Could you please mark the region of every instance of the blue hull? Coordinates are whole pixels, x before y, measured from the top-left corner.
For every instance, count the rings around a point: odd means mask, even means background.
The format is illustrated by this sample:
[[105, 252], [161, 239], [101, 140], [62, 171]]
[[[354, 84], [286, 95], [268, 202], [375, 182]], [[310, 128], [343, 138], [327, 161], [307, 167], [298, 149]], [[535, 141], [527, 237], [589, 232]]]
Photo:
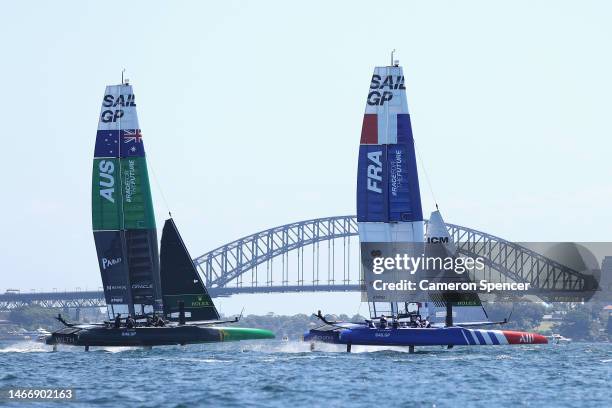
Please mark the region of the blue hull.
[[424, 346], [447, 345], [453, 346], [457, 345], [496, 345], [519, 344], [547, 344], [546, 338], [538, 334], [523, 332], [493, 330], [471, 329], [460, 327], [436, 328], [391, 328], [385, 329], [371, 328], [360, 325], [345, 324], [340, 327], [334, 327], [331, 331], [329, 326], [310, 330], [304, 336], [304, 341], [351, 345], [390, 346]]

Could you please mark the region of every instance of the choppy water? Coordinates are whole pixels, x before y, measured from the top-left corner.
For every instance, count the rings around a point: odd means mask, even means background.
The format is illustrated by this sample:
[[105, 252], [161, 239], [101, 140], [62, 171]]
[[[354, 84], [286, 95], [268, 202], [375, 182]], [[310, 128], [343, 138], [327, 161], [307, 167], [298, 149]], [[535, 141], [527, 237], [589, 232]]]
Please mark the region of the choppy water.
[[[73, 387], [76, 391], [76, 401], [57, 404], [66, 406], [135, 407], [250, 406], [274, 407], [367, 406], [481, 407], [504, 406], [561, 407], [612, 407], [612, 344], [573, 343], [568, 345], [463, 347], [448, 350], [441, 348], [419, 349], [412, 355], [401, 349], [353, 347], [353, 354], [344, 353], [340, 346], [323, 345], [316, 352], [309, 352], [307, 344], [297, 342], [259, 341], [145, 349], [94, 349], [87, 353], [81, 348], [65, 347], [54, 353], [46, 346], [32, 342], [0, 343], [0, 387]], [[0, 401], [0, 406], [38, 406], [38, 403]]]

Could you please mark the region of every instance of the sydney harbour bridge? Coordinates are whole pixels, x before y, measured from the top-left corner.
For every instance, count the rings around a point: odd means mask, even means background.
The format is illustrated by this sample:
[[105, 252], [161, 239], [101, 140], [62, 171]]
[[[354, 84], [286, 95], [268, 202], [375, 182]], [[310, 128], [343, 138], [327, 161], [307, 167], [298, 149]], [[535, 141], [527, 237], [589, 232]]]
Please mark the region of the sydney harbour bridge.
[[[212, 297], [229, 296], [236, 294], [251, 294], [301, 292], [360, 292], [359, 249], [356, 217], [350, 215], [314, 219], [283, 225], [240, 238], [197, 257], [194, 261]], [[536, 290], [582, 290], [588, 283], [581, 274], [561, 264], [519, 245], [489, 234], [459, 225], [447, 224], [450, 237], [456, 245], [460, 255], [483, 258], [489, 275], [494, 274], [497, 282], [507, 281], [528, 283]], [[27, 305], [79, 310], [83, 308], [105, 306], [103, 291], [76, 291], [32, 292], [8, 291], [0, 296], [0, 311], [5, 311]]]

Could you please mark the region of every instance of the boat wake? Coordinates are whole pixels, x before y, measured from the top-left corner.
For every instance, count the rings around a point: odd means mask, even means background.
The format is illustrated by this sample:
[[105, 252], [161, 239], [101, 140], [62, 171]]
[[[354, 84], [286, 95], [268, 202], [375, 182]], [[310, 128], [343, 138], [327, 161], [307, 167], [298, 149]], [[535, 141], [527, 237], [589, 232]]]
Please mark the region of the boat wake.
[[[342, 353], [346, 354], [346, 345], [317, 342], [313, 352], [310, 348], [310, 343], [301, 341], [285, 341], [281, 343], [277, 342], [270, 343], [270, 342], [245, 345], [242, 349], [243, 352], [285, 353], [287, 354], [318, 353]], [[351, 353], [395, 353], [409, 353], [408, 347], [388, 346], [365, 346], [353, 345], [351, 351]], [[417, 348], [417, 353], [446, 352], [446, 347], [431, 346]]]
[[51, 348], [42, 343], [31, 341], [21, 341], [16, 343], [12, 343], [6, 347], [0, 348], [0, 353], [30, 353], [51, 352], [52, 350]]

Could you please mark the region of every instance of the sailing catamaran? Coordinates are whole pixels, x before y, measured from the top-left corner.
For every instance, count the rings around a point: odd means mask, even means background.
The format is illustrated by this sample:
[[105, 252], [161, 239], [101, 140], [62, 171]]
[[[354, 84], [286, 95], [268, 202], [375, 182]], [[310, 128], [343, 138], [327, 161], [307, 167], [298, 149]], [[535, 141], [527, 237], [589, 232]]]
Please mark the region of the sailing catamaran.
[[[92, 184], [92, 218], [93, 232], [109, 317], [109, 321], [98, 324], [69, 324], [59, 316], [59, 320], [66, 326], [47, 337], [46, 343], [51, 345], [64, 344], [83, 346], [88, 350], [90, 346], [148, 346], [275, 338], [269, 330], [218, 326], [224, 323], [232, 323], [239, 320], [222, 321], [196, 269], [172, 218], [166, 221], [162, 233], [160, 257], [158, 253], [156, 225], [148, 177], [144, 146], [137, 116], [135, 97], [131, 85], [123, 80], [120, 85], [107, 86], [103, 99], [95, 145]], [[158, 324], [151, 324], [152, 317]]]
[[[439, 211], [433, 212], [424, 235], [425, 223], [422, 210], [414, 143], [405, 89], [403, 70], [392, 57], [391, 66], [375, 67], [371, 80], [362, 127], [358, 163], [357, 188], [357, 219], [363, 265], [364, 256], [380, 257], [382, 252], [412, 247], [413, 252], [424, 248], [424, 242], [438, 242], [437, 250], [453, 257], [454, 246], [448, 235], [448, 231]], [[458, 323], [453, 322], [453, 305], [467, 305], [464, 309], [484, 310], [476, 294], [439, 293], [430, 297], [428, 302], [379, 302], [368, 292], [368, 303], [370, 310], [370, 318], [364, 322], [348, 322], [328, 321], [320, 312], [316, 315], [324, 324], [305, 333], [304, 340], [310, 342], [312, 350], [316, 341], [347, 345], [347, 351], [351, 351], [351, 345], [408, 346], [412, 352], [415, 346], [442, 345], [451, 347], [455, 345], [487, 345], [547, 343], [546, 338], [538, 334], [510, 331], [475, 329], [467, 328], [506, 322], [481, 321]], [[428, 309], [435, 310], [436, 306], [446, 308], [445, 323], [416, 327], [416, 321], [421, 321], [421, 313], [429, 313]], [[385, 318], [381, 319], [382, 314], [393, 317], [393, 324], [388, 325]]]

